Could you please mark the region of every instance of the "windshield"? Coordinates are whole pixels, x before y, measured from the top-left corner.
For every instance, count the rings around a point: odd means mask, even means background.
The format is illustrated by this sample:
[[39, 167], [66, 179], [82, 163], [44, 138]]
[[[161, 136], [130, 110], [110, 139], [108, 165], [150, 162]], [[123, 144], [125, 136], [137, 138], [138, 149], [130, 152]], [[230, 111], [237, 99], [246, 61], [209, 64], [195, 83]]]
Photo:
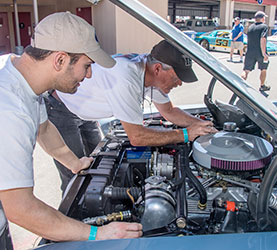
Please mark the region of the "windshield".
[[212, 27], [216, 26], [214, 22], [211, 20], [203, 20], [203, 25], [206, 26], [212, 26]]

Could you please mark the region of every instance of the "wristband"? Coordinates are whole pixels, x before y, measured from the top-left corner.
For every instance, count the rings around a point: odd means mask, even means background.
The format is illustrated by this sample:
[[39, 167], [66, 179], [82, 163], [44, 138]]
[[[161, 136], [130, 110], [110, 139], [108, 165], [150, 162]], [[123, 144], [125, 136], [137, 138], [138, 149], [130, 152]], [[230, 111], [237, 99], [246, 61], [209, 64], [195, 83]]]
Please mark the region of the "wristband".
[[98, 228], [99, 227], [93, 226], [91, 226], [90, 234], [88, 240], [95, 240]]
[[189, 140], [187, 129], [188, 128], [183, 128], [185, 129], [182, 129], [184, 137], [184, 141], [186, 144]]

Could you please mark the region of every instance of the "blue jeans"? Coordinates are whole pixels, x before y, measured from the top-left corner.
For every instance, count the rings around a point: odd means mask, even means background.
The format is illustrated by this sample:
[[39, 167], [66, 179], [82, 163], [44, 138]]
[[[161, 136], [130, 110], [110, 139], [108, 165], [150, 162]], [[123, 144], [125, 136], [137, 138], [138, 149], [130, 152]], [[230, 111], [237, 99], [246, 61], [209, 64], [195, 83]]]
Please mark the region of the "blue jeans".
[[[48, 119], [56, 126], [65, 142], [70, 149], [75, 153], [78, 158], [85, 156], [89, 156], [94, 149], [102, 138], [101, 129], [97, 121], [86, 121], [81, 119], [67, 109], [65, 105], [60, 101], [59, 101], [50, 94], [44, 98], [47, 107]], [[70, 170], [65, 167], [58, 161], [54, 160], [56, 166], [59, 172], [62, 181], [61, 188], [63, 193], [74, 174]]]

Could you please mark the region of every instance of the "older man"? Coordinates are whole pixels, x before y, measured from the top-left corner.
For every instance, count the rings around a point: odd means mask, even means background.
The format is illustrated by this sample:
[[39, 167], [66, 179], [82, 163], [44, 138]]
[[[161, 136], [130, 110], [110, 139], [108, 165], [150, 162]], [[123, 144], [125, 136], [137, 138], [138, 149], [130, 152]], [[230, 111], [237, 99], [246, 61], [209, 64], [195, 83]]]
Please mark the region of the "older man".
[[[0, 198], [6, 217], [12, 222], [45, 238], [56, 241], [73, 241], [115, 238], [124, 238], [139, 237], [142, 233], [142, 225], [135, 223], [113, 223], [99, 228], [93, 227], [65, 216], [61, 213], [44, 203], [34, 196], [33, 191], [34, 182], [33, 175], [33, 151], [37, 140], [47, 153], [59, 161], [71, 171], [75, 173], [89, 166], [92, 160], [88, 157], [78, 158], [66, 145], [55, 127], [47, 118], [47, 114], [41, 94], [50, 89], [55, 89], [69, 93], [75, 93], [82, 80], [86, 77], [91, 78], [91, 64], [96, 62], [104, 67], [111, 67], [115, 64], [114, 60], [103, 51], [95, 39], [95, 29], [81, 18], [68, 12], [60, 12], [48, 16], [36, 26], [34, 36], [30, 46], [26, 48], [22, 56], [6, 55], [0, 57], [0, 122], [1, 126], [0, 133], [1, 140], [0, 147]], [[0, 219], [0, 234], [7, 236], [6, 220]], [[11, 245], [1, 237], [0, 249], [12, 249]], [[3, 217], [1, 210], [0, 216]]]
[[[197, 136], [215, 132], [212, 122], [201, 120], [173, 106], [167, 94], [175, 87], [181, 86], [182, 82], [195, 82], [197, 78], [192, 69], [192, 62], [190, 58], [182, 54], [174, 47], [164, 40], [154, 46], [150, 54], [137, 54], [117, 55], [114, 57], [117, 63], [112, 69], [106, 69], [97, 64], [92, 65], [92, 69], [93, 75], [91, 79], [85, 79], [82, 83], [77, 92], [73, 95], [69, 95], [58, 91], [52, 95], [58, 99], [57, 102], [64, 103], [67, 108], [73, 113], [85, 120], [92, 120], [105, 118], [113, 116], [120, 120], [129, 138], [132, 145], [139, 146], [145, 146], [149, 145], [154, 146], [184, 142], [193, 141]], [[163, 117], [175, 124], [185, 128], [166, 131], [161, 131], [143, 126], [143, 117], [142, 104], [146, 96], [152, 101]], [[63, 127], [65, 131], [67, 118], [63, 116], [64, 123]], [[52, 108], [51, 112], [56, 112]], [[68, 138], [72, 135], [67, 134]]]

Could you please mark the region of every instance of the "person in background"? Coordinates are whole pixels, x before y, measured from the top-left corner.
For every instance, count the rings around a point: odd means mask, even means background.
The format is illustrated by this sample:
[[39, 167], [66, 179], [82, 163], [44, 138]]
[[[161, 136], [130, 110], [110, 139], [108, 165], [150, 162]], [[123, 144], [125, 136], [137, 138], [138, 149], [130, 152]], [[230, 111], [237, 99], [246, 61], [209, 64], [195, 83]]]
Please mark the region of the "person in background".
[[[36, 198], [33, 192], [34, 181], [33, 172], [33, 153], [36, 142], [50, 155], [60, 162], [74, 173], [89, 167], [93, 158], [85, 157], [79, 158], [67, 147], [55, 126], [48, 120], [45, 106], [41, 93], [53, 89], [68, 93], [75, 93], [83, 80], [92, 76], [91, 65], [95, 62], [104, 67], [109, 68], [115, 66], [115, 61], [101, 49], [95, 38], [95, 29], [81, 18], [68, 12], [61, 12], [47, 16], [37, 25], [30, 46], [26, 47], [21, 57], [11, 54], [0, 56], [0, 122], [1, 126], [0, 133], [0, 199], [3, 207], [0, 212], [0, 216], [3, 217], [3, 210], [8, 220], [44, 238], [56, 241], [69, 241], [96, 240], [119, 238], [134, 238], [142, 235], [142, 225], [137, 223], [114, 222], [101, 227], [94, 227], [68, 217]], [[7, 221], [0, 219], [0, 249], [13, 249], [8, 233]]]
[[230, 52], [230, 59], [227, 61], [232, 62], [233, 62], [233, 59], [234, 49], [238, 49], [240, 55], [240, 59], [239, 62], [242, 63], [243, 61], [243, 50], [244, 46], [243, 41], [243, 33], [244, 29], [242, 24], [240, 22], [240, 18], [238, 17], [236, 17], [234, 23], [235, 21], [231, 34], [232, 34], [232, 38]]
[[270, 86], [265, 84], [267, 71], [269, 63], [269, 58], [267, 54], [266, 47], [267, 37], [268, 31], [268, 27], [265, 23], [265, 18], [267, 15], [261, 11], [256, 12], [254, 17], [256, 22], [250, 26], [247, 33], [248, 39], [247, 46], [247, 50], [245, 58], [243, 72], [241, 76], [245, 81], [249, 74], [255, 67], [256, 63], [258, 63], [258, 67], [261, 71], [260, 76], [260, 86], [259, 90], [262, 92], [270, 90]]

